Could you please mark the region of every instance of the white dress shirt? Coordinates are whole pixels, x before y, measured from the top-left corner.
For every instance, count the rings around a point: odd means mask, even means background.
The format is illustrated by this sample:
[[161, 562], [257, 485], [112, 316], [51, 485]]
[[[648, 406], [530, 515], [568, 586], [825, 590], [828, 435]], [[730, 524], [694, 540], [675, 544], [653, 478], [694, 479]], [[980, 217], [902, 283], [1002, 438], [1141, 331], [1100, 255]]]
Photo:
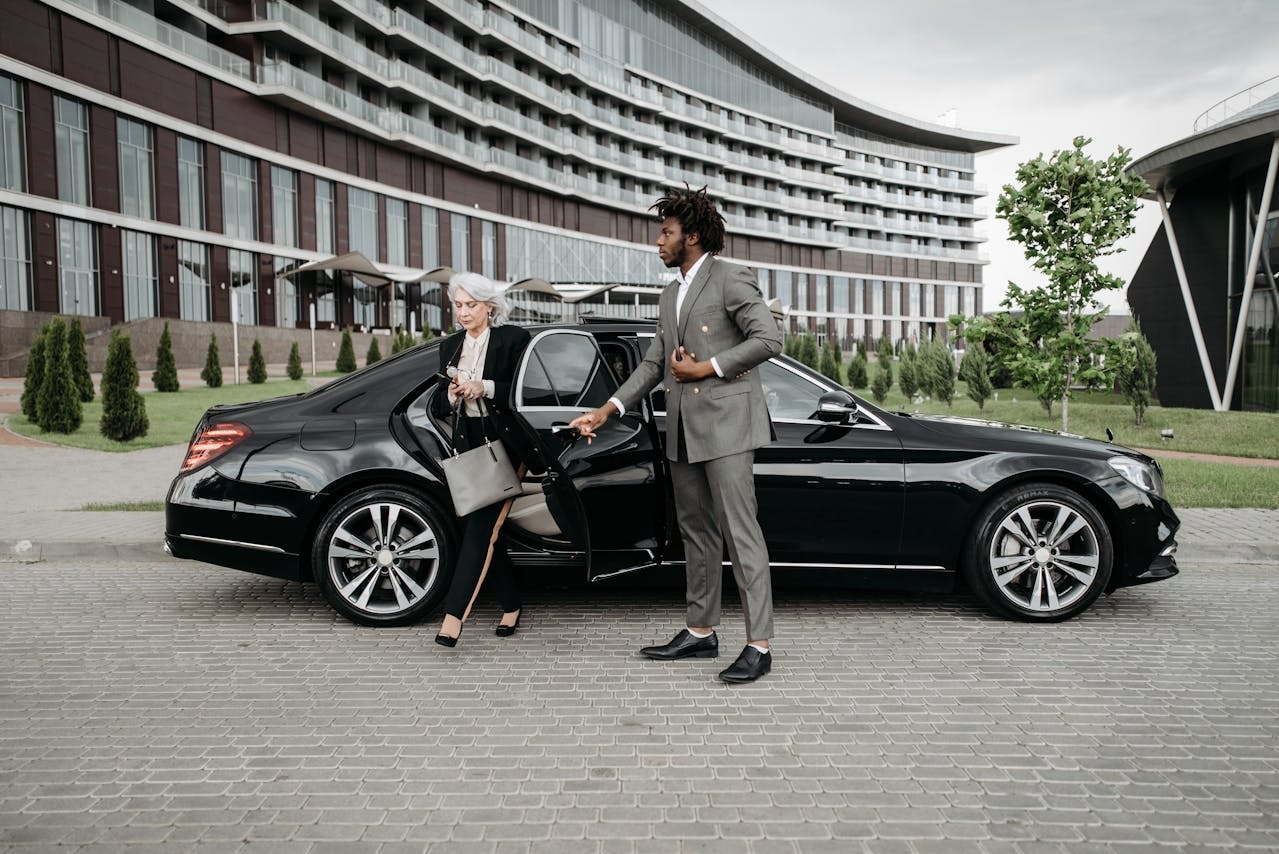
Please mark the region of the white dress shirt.
[[[468, 331], [464, 337], [457, 367], [459, 381], [481, 380], [483, 387], [483, 396], [492, 399], [495, 391], [494, 381], [482, 378], [491, 329], [487, 327], [479, 336], [472, 336]], [[477, 417], [482, 415], [478, 401], [466, 400], [464, 412], [468, 416]], [[456, 398], [450, 394], [450, 400], [456, 404]]]

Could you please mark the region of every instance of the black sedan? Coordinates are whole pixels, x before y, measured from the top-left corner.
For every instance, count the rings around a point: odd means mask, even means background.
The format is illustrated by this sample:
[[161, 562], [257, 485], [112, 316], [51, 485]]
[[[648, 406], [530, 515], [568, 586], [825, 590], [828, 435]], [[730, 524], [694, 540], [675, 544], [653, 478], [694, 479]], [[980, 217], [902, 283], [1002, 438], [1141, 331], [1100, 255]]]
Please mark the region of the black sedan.
[[[781, 357], [759, 366], [776, 438], [757, 452], [755, 467], [760, 517], [775, 574], [817, 569], [872, 585], [944, 592], [965, 581], [988, 609], [999, 616], [1036, 621], [1063, 620], [1084, 611], [1101, 593], [1176, 575], [1174, 535], [1180, 523], [1165, 497], [1157, 462], [1128, 448], [1067, 435], [976, 420], [885, 412], [794, 361]], [[458, 526], [438, 460], [448, 453], [450, 430], [433, 415], [432, 397], [440, 393], [438, 344], [427, 342], [304, 395], [211, 408], [200, 421], [166, 502], [166, 548], [176, 556], [318, 584], [335, 610], [366, 625], [401, 625], [419, 620], [437, 604], [447, 586], [458, 544]], [[662, 447], [664, 403], [660, 387], [639, 410], [611, 419], [590, 444], [561, 429], [573, 417], [605, 402], [638, 362], [653, 332], [644, 323], [599, 322], [534, 328], [509, 403], [541, 458], [513, 505], [506, 528], [512, 560], [527, 569], [577, 566], [592, 580], [682, 560]]]

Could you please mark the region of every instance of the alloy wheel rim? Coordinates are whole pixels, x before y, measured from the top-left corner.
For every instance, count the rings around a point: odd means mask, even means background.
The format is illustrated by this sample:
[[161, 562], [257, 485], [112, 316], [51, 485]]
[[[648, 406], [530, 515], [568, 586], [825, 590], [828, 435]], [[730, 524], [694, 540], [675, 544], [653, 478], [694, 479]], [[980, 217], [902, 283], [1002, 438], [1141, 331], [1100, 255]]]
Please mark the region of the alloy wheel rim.
[[989, 550], [989, 570], [1000, 593], [1013, 604], [1027, 611], [1049, 613], [1069, 607], [1090, 591], [1096, 581], [1100, 563], [1100, 553], [1097, 534], [1092, 523], [1077, 509], [1059, 501], [1033, 501], [1014, 508], [997, 525]]
[[390, 615], [408, 610], [423, 599], [432, 588], [439, 570], [439, 544], [434, 530], [424, 518], [411, 508], [392, 502], [378, 502], [360, 506], [350, 511], [335, 529], [327, 545], [328, 570], [335, 589], [355, 609], [381, 615]]

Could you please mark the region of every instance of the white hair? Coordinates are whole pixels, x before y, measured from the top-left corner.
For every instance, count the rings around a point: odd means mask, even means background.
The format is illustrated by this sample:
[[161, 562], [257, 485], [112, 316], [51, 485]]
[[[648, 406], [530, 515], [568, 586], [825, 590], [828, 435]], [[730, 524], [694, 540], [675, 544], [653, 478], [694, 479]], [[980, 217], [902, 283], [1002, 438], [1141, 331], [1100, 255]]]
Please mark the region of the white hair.
[[509, 317], [510, 307], [502, 293], [504, 288], [484, 275], [472, 272], [456, 272], [449, 278], [448, 289], [450, 299], [454, 298], [455, 290], [462, 289], [477, 301], [487, 303], [491, 308], [489, 324], [494, 327], [503, 325]]

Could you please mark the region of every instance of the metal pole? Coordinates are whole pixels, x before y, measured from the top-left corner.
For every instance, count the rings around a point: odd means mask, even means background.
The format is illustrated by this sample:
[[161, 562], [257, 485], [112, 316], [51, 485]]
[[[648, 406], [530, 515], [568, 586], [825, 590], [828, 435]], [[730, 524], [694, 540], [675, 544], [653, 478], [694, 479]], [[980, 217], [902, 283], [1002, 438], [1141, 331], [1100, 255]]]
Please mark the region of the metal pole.
[[1157, 197], [1177, 276], [1207, 387], [1215, 410], [1222, 411], [1222, 405], [1199, 323], [1172, 223], [1163, 189], [1157, 190]]
[[239, 384], [239, 361], [238, 338], [238, 293], [233, 285], [230, 292], [231, 319], [233, 334], [233, 350], [234, 384]]
[[312, 376], [317, 376], [316, 330], [316, 307], [313, 301], [309, 307], [309, 321], [312, 363]]
[[1225, 383], [1223, 408], [1228, 410], [1231, 405], [1236, 376], [1244, 342], [1248, 310], [1266, 231], [1266, 220], [1269, 213], [1277, 172], [1279, 168], [1279, 136], [1272, 145], [1267, 174], [1256, 222], [1250, 256], [1244, 282], [1244, 290], [1242, 295]]

